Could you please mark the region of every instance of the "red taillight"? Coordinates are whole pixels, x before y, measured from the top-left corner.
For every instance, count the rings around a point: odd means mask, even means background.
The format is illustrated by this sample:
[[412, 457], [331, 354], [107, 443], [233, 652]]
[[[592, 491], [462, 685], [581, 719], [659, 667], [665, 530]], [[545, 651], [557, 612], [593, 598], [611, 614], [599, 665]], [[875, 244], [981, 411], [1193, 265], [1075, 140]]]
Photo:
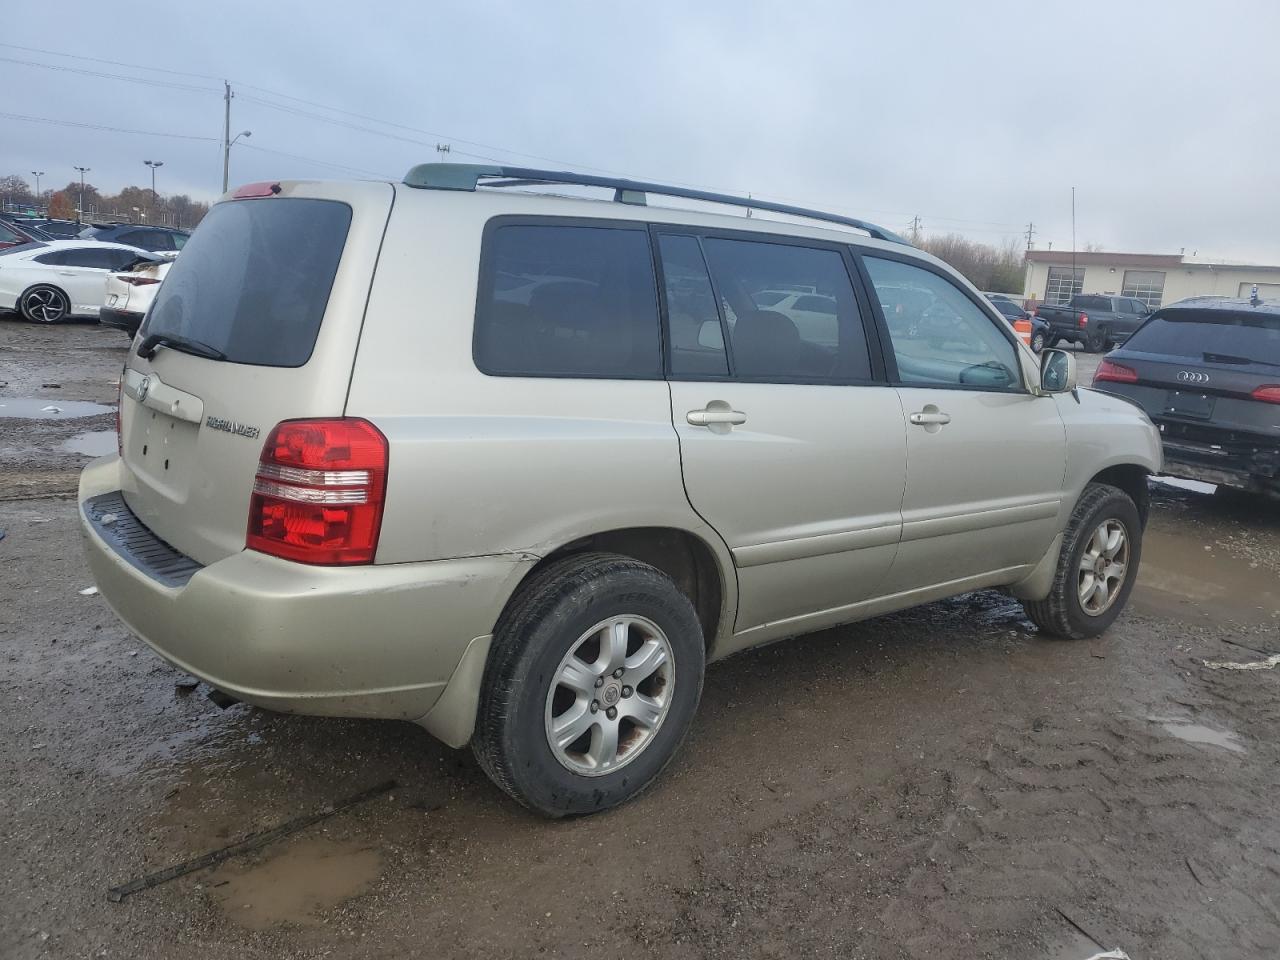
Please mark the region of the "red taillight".
[[1255, 400], [1269, 403], [1280, 404], [1280, 384], [1266, 385], [1257, 388], [1251, 393], [1251, 397]]
[[1139, 379], [1138, 373], [1130, 367], [1104, 359], [1096, 370], [1093, 380], [1094, 385], [1100, 382], [1137, 383]]
[[127, 367], [121, 369], [117, 385], [117, 402], [116, 407], [115, 422], [117, 437], [117, 447], [118, 455], [123, 456], [122, 431], [122, 417], [121, 410], [123, 395], [123, 383]]
[[123, 282], [132, 286], [142, 286], [161, 283], [157, 278], [138, 276], [119, 276], [118, 278]]
[[242, 199], [269, 197], [280, 193], [282, 188], [278, 182], [257, 182], [238, 187], [232, 194], [234, 199]]
[[332, 565], [372, 563], [376, 550], [382, 517], [388, 462], [388, 444], [381, 431], [363, 419], [339, 419], [282, 421], [269, 435], [262, 451], [251, 500], [246, 548], [309, 564]]
[[1088, 318], [1087, 313], [1081, 312], [1078, 317], [1078, 326], [1083, 327], [1087, 326], [1088, 322]]

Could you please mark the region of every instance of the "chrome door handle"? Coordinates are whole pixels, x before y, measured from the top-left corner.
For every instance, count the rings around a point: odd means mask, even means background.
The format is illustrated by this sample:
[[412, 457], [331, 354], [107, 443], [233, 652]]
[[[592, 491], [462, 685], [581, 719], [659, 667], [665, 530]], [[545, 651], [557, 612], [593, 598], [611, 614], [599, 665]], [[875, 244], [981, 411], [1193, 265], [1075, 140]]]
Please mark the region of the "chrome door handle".
[[951, 422], [951, 418], [949, 414], [938, 412], [916, 412], [909, 415], [909, 421], [914, 425], [944, 425]]
[[689, 411], [686, 417], [688, 423], [695, 426], [730, 425], [740, 425], [746, 423], [747, 417], [745, 413], [725, 407], [709, 407], [708, 408]]

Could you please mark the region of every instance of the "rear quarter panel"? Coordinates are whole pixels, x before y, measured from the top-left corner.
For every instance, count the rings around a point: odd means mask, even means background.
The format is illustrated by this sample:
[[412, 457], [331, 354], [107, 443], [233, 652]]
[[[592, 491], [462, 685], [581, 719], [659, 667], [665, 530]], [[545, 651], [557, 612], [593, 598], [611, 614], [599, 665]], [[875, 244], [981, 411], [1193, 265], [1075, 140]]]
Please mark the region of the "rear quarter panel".
[[677, 437], [671, 422], [670, 392], [665, 381], [498, 377], [482, 374], [473, 363], [472, 345], [482, 231], [491, 215], [522, 212], [529, 198], [399, 188], [374, 282], [354, 368], [346, 412], [373, 421], [390, 440], [388, 490], [376, 562], [391, 563], [510, 553], [544, 556], [580, 536], [630, 527], [670, 527], [695, 533], [715, 551], [724, 572], [733, 568], [721, 541], [690, 507], [683, 486]]

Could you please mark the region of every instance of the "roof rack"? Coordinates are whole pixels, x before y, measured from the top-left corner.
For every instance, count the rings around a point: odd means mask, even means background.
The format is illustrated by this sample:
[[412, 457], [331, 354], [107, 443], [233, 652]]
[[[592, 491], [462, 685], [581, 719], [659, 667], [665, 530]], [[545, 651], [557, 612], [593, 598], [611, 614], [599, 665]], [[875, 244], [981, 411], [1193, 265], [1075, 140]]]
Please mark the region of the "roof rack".
[[681, 187], [610, 177], [520, 167], [471, 164], [427, 163], [414, 166], [404, 177], [403, 183], [412, 188], [466, 191], [475, 191], [481, 180], [491, 180], [485, 186], [510, 187], [551, 184], [569, 184], [613, 189], [615, 202], [644, 205], [648, 193], [773, 212], [848, 226], [866, 231], [872, 238], [911, 246], [908, 241], [894, 233], [867, 221], [801, 207]]

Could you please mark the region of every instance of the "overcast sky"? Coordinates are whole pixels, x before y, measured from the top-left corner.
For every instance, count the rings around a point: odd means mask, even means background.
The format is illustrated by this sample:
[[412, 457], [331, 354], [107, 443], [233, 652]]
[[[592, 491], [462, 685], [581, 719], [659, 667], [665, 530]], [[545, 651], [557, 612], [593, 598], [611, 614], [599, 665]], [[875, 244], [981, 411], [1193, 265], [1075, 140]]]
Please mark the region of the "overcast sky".
[[[210, 200], [221, 190], [222, 77], [234, 84], [233, 134], [248, 128], [254, 135], [233, 148], [231, 182], [293, 177], [401, 176], [414, 163], [437, 158], [435, 142], [451, 142], [455, 161], [487, 158], [685, 183], [849, 212], [902, 231], [917, 213], [927, 233], [956, 231], [987, 242], [1019, 236], [1033, 220], [1037, 246], [1071, 247], [1070, 186], [1077, 186], [1077, 241], [1113, 249], [1280, 262], [1280, 2], [1184, 2], [874, 2], [631, 2], [461, 3], [306, 0], [122, 7], [97, 1], [6, 0], [0, 60], [0, 174], [45, 170], [42, 187], [65, 185], [81, 164], [104, 191], [149, 181], [143, 159], [163, 160], [157, 188]], [[13, 115], [210, 139], [178, 139], [17, 120]], [[19, 64], [13, 59], [176, 84], [178, 89]], [[182, 72], [161, 73], [37, 52], [54, 51]], [[299, 115], [300, 111], [395, 135], [396, 139]]]

